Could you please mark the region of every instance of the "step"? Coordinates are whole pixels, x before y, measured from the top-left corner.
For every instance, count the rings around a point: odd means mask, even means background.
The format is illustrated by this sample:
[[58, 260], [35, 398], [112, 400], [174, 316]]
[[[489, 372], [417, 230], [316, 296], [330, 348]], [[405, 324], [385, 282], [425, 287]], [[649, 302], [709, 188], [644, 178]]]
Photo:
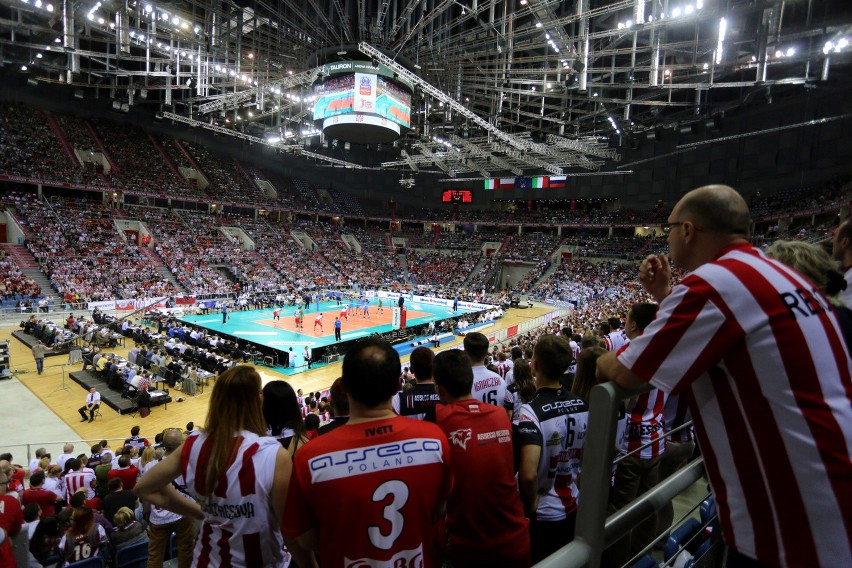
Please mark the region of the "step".
[[182, 285], [178, 282], [174, 276], [168, 268], [164, 266], [156, 266], [156, 272], [165, 280], [169, 282], [175, 286], [178, 291], [182, 293], [186, 293], [187, 289]]
[[25, 245], [21, 245], [8, 243], [2, 243], [2, 248], [7, 252], [8, 256], [12, 258], [21, 270], [33, 268], [37, 269], [39, 266], [37, 262], [26, 247]]

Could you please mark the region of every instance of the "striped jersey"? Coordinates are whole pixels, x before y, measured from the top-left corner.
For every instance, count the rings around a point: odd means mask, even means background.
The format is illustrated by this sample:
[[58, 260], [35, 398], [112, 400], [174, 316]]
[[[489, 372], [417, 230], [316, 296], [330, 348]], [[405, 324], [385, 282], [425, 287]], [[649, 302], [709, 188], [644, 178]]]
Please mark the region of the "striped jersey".
[[[678, 395], [671, 395], [666, 398], [664, 413], [665, 431], [667, 435], [672, 430], [692, 420], [692, 415], [688, 405], [686, 397]], [[667, 441], [684, 443], [685, 442], [694, 442], [693, 428], [689, 427], [681, 430], [667, 437]]]
[[540, 388], [531, 402], [521, 405], [517, 439], [520, 446], [529, 445], [542, 446], [538, 469], [539, 499], [536, 519], [544, 521], [559, 521], [576, 512], [578, 492], [577, 481], [579, 476], [588, 421], [588, 403], [564, 388]]
[[96, 477], [94, 471], [86, 467], [78, 471], [71, 471], [66, 474], [64, 480], [66, 492], [66, 501], [70, 502], [72, 496], [82, 487], [86, 488], [87, 501], [95, 497], [94, 485], [96, 482]]
[[650, 391], [631, 398], [626, 402], [626, 426], [623, 440], [620, 446], [621, 452], [626, 453], [632, 452], [645, 445], [650, 444], [631, 457], [642, 459], [651, 459], [661, 456], [665, 451], [666, 446], [664, 409], [666, 396], [664, 391], [656, 388]]
[[188, 493], [201, 503], [204, 520], [193, 550], [194, 563], [198, 566], [222, 567], [241, 566], [259, 568], [277, 566], [281, 563], [283, 542], [271, 503], [271, 495], [276, 455], [282, 445], [272, 437], [260, 437], [244, 430], [236, 439], [237, 449], [231, 453], [230, 460], [209, 497], [205, 495], [206, 475], [212, 443], [203, 432], [193, 432], [185, 441], [181, 455], [181, 469]]
[[603, 336], [607, 351], [616, 351], [629, 342], [624, 330], [617, 330]]
[[661, 304], [656, 319], [618, 355], [619, 361], [644, 380], [667, 392], [685, 392], [689, 398], [697, 433], [719, 509], [723, 534], [729, 546], [772, 567], [852, 566], [852, 372], [852, 365], [834, 310], [814, 285], [793, 269], [768, 258], [748, 244], [734, 244], [687, 276]]

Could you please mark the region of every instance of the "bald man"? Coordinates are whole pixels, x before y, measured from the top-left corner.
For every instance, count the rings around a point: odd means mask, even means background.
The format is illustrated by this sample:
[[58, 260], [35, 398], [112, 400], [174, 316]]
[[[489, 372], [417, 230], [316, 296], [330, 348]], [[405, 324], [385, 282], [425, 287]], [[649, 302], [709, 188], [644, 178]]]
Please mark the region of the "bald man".
[[846, 304], [846, 306], [852, 308], [852, 221], [849, 218], [841, 223], [835, 232], [832, 241], [832, 257], [841, 263], [845, 279], [847, 283], [847, 288], [839, 294], [840, 299]]
[[728, 186], [706, 186], [688, 193], [675, 206], [669, 218], [669, 241], [672, 263], [689, 273], [677, 286], [670, 287], [671, 269], [667, 257], [651, 255], [640, 266], [639, 281], [660, 304], [656, 319], [625, 348], [598, 358], [598, 375], [633, 389], [646, 382], [668, 393], [687, 392], [698, 438], [717, 502], [724, 540], [730, 547], [728, 567], [759, 567], [852, 566], [852, 399], [852, 365], [834, 310], [816, 287], [797, 272], [765, 256], [747, 242], [750, 216], [746, 203], [738, 193]]

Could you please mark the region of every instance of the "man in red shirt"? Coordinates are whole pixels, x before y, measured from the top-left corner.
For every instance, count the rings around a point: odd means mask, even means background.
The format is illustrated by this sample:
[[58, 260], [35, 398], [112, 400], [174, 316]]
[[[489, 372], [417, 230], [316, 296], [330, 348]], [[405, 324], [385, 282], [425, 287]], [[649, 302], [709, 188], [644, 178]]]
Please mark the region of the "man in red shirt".
[[40, 471], [30, 475], [30, 488], [23, 491], [22, 496], [22, 502], [24, 506], [33, 503], [39, 505], [43, 517], [54, 516], [56, 509], [55, 502], [61, 499], [52, 491], [47, 490], [42, 487], [45, 479], [45, 473]]
[[472, 398], [473, 372], [469, 358], [463, 351], [452, 349], [438, 353], [433, 362], [433, 375], [437, 392], [444, 405], [435, 406], [437, 424], [449, 439], [452, 456], [450, 463], [454, 478], [454, 489], [447, 504], [446, 535], [448, 554], [454, 566], [475, 566], [528, 567], [531, 561], [529, 532], [514, 474], [511, 425], [505, 410]]
[[7, 494], [10, 479], [6, 473], [0, 472], [0, 566], [14, 568], [17, 566], [13, 551], [11, 540], [20, 530], [24, 522], [22, 509], [16, 498]]
[[124, 490], [132, 490], [135, 486], [139, 476], [139, 470], [136, 466], [131, 464], [129, 455], [125, 454], [120, 457], [118, 461], [118, 468], [109, 470], [107, 474], [107, 479], [110, 480], [114, 478], [119, 478], [122, 482]]
[[[306, 549], [319, 553], [322, 566], [441, 566], [432, 546], [433, 522], [441, 516], [452, 485], [447, 438], [435, 424], [395, 416], [390, 399], [396, 394], [401, 365], [398, 353], [381, 338], [368, 338], [356, 343], [347, 353], [343, 361], [342, 382], [350, 403], [350, 418], [347, 424], [313, 440], [299, 449], [295, 456], [281, 530], [288, 542], [297, 542]], [[358, 511], [357, 515], [340, 514], [343, 511]]]

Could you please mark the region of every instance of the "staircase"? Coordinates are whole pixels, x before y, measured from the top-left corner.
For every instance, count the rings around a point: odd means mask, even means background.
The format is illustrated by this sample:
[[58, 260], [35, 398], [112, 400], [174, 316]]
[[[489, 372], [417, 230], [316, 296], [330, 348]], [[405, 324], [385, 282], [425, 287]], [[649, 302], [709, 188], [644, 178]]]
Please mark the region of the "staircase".
[[184, 180], [184, 178], [177, 166], [171, 158], [162, 147], [156, 139], [149, 132], [148, 134], [149, 140], [155, 148], [159, 153], [162, 159], [180, 180]]
[[407, 255], [404, 253], [400, 253], [395, 256], [399, 262], [400, 268], [405, 276], [406, 280], [405, 284], [410, 284], [411, 281], [407, 259]]
[[74, 151], [68, 141], [58, 121], [54, 115], [49, 113], [45, 113], [45, 117], [51, 130], [54, 134], [65, 152], [71, 163], [75, 166], [79, 168], [81, 164]]
[[466, 288], [474, 276], [480, 273], [484, 266], [487, 261], [487, 257], [485, 255], [481, 255], [477, 263], [462, 283], [461, 287]]
[[27, 277], [33, 280], [41, 289], [43, 295], [55, 295], [59, 296], [58, 290], [54, 287], [50, 281], [39, 268], [25, 268], [21, 267], [21, 272]]
[[149, 262], [159, 276], [165, 281], [169, 282], [180, 292], [186, 293], [189, 291], [181, 284], [180, 284], [158, 254], [151, 248], [146, 246], [142, 246], [138, 248], [144, 256], [146, 256]]
[[110, 165], [111, 171], [121, 172], [122, 168], [118, 166], [106, 148], [103, 142], [92, 125], [88, 120], [82, 119], [85, 128]]
[[535, 280], [529, 288], [529, 291], [533, 291], [541, 284], [550, 278], [552, 274], [556, 272], [560, 265], [557, 261], [553, 261], [547, 269], [541, 274], [539, 278]]
[[28, 250], [25, 245], [2, 243], [0, 246], [17, 265], [22, 271], [25, 269], [39, 269], [38, 263]]
[[494, 254], [495, 257], [499, 256], [506, 248], [511, 239], [512, 239], [513, 235], [508, 235], [504, 238], [503, 242], [500, 247]]
[[186, 148], [177, 140], [173, 141], [179, 150], [185, 157], [194, 169], [200, 174], [205, 176], [209, 180], [210, 178], [206, 176], [203, 170], [194, 158]]

